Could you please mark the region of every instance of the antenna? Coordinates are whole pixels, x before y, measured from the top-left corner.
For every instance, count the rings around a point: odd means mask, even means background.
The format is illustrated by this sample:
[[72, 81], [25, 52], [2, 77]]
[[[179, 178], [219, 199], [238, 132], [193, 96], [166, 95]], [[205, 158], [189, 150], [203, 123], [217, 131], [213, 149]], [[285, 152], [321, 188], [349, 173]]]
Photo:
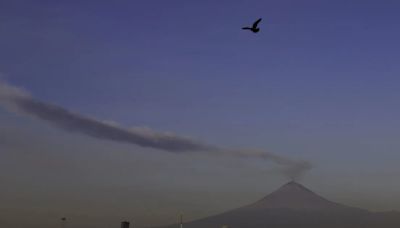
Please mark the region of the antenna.
[[179, 218], [179, 224], [180, 224], [179, 228], [183, 228], [183, 213], [182, 212], [178, 214]]

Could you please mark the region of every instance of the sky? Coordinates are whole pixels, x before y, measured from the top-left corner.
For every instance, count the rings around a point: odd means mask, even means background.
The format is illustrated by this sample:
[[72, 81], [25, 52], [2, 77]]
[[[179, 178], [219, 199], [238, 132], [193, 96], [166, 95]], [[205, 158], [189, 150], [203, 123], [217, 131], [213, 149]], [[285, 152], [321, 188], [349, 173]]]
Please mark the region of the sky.
[[[290, 161], [305, 161], [313, 165], [298, 181], [331, 200], [372, 210], [400, 210], [399, 160], [400, 94], [399, 86], [400, 31], [398, 27], [400, 3], [396, 1], [310, 1], [210, 1], [90, 1], [2, 0], [0, 4], [0, 76], [2, 83], [28, 99], [50, 109], [55, 107], [79, 117], [87, 117], [104, 127], [123, 129], [146, 129], [144, 139], [149, 136], [181, 140], [189, 138], [201, 144], [233, 149], [249, 148], [265, 151]], [[172, 153], [160, 147], [143, 147], [136, 142], [118, 141], [83, 130], [78, 124], [69, 129], [66, 125], [18, 106], [18, 110], [3, 104], [0, 109], [0, 226], [5, 227], [56, 227], [62, 217], [68, 217], [68, 227], [115, 227], [123, 220], [130, 220], [137, 228], [174, 223], [179, 212], [188, 220], [204, 217], [247, 204], [259, 199], [288, 181], [276, 160], [224, 155], [211, 157], [208, 153]], [[240, 29], [261, 17], [261, 31], [255, 34]], [[0, 95], [9, 95], [1, 85]]]

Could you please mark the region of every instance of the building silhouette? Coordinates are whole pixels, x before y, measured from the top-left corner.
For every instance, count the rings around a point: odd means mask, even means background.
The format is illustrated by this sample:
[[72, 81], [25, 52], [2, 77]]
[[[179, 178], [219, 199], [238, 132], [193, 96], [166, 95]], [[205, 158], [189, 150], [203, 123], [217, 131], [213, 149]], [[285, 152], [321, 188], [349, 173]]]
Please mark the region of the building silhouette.
[[129, 228], [130, 224], [128, 221], [125, 221], [121, 222], [121, 228]]

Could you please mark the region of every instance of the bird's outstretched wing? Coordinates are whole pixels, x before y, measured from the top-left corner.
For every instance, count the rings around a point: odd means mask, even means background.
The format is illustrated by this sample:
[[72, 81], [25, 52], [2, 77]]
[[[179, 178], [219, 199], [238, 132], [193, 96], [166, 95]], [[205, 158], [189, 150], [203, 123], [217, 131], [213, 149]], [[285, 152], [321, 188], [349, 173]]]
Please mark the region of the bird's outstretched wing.
[[253, 23], [253, 28], [257, 28], [257, 27], [259, 23], [262, 19], [263, 18], [259, 18], [258, 20]]
[[251, 28], [249, 27], [244, 27], [241, 29], [246, 30], [251, 30]]

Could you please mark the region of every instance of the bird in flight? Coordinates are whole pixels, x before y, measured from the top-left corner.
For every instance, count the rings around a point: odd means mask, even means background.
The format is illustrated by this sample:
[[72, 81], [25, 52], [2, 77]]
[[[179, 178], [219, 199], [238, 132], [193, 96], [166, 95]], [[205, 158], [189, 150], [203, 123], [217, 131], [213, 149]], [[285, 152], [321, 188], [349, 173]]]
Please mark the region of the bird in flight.
[[250, 30], [254, 33], [256, 33], [260, 31], [260, 28], [257, 27], [259, 23], [262, 19], [263, 18], [259, 18], [258, 20], [253, 23], [252, 27], [244, 27], [241, 29], [246, 30]]

